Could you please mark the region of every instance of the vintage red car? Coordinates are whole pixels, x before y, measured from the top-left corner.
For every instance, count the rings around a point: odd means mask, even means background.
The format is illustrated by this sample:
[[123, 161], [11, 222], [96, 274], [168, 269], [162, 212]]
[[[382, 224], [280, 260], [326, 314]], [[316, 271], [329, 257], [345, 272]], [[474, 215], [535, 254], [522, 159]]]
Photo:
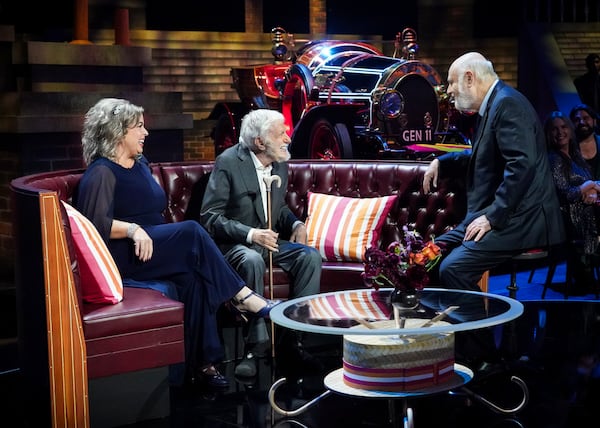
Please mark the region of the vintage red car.
[[274, 63], [270, 64], [231, 68], [232, 84], [241, 99], [239, 103], [218, 103], [208, 118], [217, 121], [213, 133], [216, 155], [237, 142], [240, 120], [250, 109], [263, 108], [277, 109], [284, 113], [292, 141], [289, 148], [293, 158], [332, 159], [425, 158], [444, 151], [465, 149], [469, 144], [469, 131], [456, 126], [458, 115], [447, 96], [440, 75], [432, 66], [416, 59], [418, 49], [416, 32], [410, 27], [398, 34], [394, 56], [385, 56], [376, 46], [360, 41], [324, 40], [310, 41], [294, 52], [294, 38], [279, 27], [272, 30]]

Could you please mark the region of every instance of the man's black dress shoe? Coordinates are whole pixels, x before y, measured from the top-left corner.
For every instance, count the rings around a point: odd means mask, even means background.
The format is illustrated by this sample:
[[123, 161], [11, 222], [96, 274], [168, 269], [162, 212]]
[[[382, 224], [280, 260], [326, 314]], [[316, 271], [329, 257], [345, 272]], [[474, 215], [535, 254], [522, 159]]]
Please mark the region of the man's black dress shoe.
[[226, 388], [229, 386], [229, 382], [226, 377], [219, 372], [217, 368], [211, 365], [203, 368], [198, 371], [198, 377], [197, 379], [200, 384], [219, 389]]
[[506, 371], [507, 367], [505, 363], [496, 361], [494, 362], [482, 361], [478, 366], [474, 368], [474, 374], [478, 376], [490, 376], [490, 375]]
[[235, 367], [234, 373], [236, 377], [250, 378], [256, 376], [257, 372], [257, 368], [256, 357], [252, 352], [248, 352], [244, 357], [240, 363]]

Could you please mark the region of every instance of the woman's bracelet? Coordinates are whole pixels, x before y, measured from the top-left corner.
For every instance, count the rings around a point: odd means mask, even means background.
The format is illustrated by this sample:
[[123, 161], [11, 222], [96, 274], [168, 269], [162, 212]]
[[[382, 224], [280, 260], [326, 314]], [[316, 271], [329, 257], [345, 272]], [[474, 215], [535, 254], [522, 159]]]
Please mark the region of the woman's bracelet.
[[138, 224], [134, 223], [130, 223], [127, 229], [127, 238], [132, 239], [135, 233], [140, 226]]

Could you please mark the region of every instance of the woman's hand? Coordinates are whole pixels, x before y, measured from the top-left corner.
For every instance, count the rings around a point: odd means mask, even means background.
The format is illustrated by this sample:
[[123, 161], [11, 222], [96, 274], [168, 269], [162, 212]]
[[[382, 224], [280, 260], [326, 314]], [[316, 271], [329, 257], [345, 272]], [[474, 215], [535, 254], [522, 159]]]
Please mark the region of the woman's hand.
[[135, 255], [143, 262], [150, 260], [153, 254], [153, 241], [147, 233], [142, 227], [138, 227], [134, 233], [132, 238], [134, 245]]
[[593, 204], [597, 203], [598, 199], [598, 194], [600, 190], [600, 186], [595, 181], [589, 180], [581, 184], [580, 188], [582, 196], [582, 202], [585, 204]]

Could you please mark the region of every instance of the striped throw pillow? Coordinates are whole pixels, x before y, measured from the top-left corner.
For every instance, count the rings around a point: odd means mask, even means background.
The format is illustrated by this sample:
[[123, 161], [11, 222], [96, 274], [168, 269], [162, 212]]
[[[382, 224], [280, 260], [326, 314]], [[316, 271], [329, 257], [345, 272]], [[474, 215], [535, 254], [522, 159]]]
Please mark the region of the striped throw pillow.
[[318, 249], [323, 259], [327, 261], [364, 261], [364, 254], [367, 247], [378, 246], [382, 226], [397, 197], [396, 195], [373, 198], [354, 198], [329, 195], [309, 192], [308, 197], [308, 215], [306, 223], [308, 238], [308, 244]]
[[115, 262], [104, 241], [91, 221], [69, 204], [63, 201], [68, 216], [80, 271], [82, 297], [84, 301], [91, 303], [115, 304], [123, 300], [123, 282]]

